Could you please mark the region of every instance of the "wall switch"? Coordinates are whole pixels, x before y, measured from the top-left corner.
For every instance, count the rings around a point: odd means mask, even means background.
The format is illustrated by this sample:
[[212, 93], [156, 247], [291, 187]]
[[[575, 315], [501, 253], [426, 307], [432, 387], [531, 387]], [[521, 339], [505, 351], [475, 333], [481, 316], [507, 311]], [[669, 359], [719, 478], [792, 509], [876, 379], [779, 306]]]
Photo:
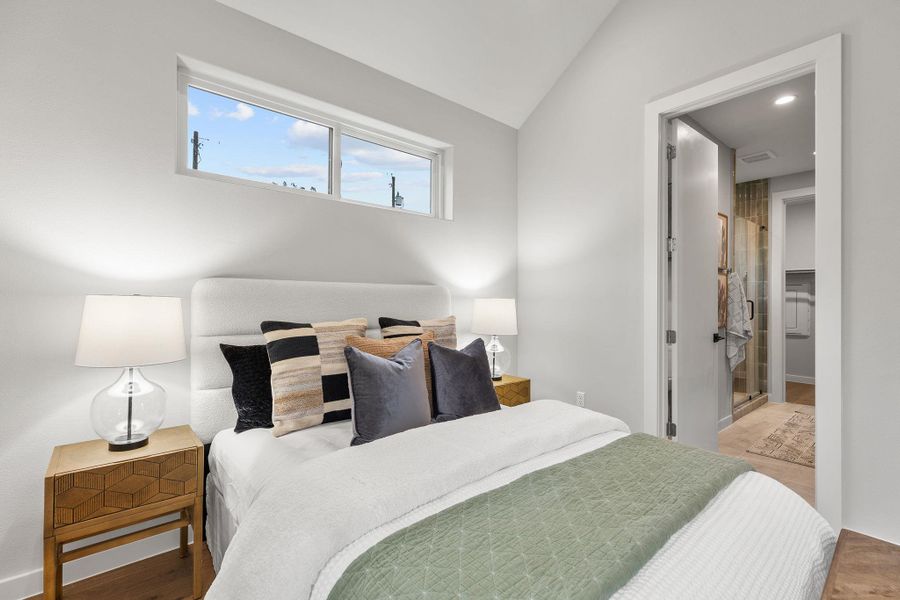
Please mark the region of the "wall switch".
[[584, 407], [585, 405], [585, 392], [581, 391], [577, 391], [576, 394], [575, 404], [580, 407]]

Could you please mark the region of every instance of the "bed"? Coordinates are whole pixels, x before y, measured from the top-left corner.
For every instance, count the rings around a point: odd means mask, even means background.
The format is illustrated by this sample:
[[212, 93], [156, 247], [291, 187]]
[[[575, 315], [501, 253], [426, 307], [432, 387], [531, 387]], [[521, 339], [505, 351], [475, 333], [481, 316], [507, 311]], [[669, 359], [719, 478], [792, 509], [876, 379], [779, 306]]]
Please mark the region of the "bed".
[[[235, 414], [230, 393], [230, 372], [217, 344], [262, 344], [258, 323], [266, 319], [314, 321], [364, 316], [372, 326], [384, 314], [428, 318], [450, 314], [449, 292], [440, 286], [331, 283], [218, 278], [198, 281], [192, 293], [191, 424], [210, 449], [207, 485], [207, 538], [217, 575], [207, 599], [283, 598], [458, 597], [456, 591], [439, 594], [412, 585], [416, 571], [400, 561], [379, 565], [389, 573], [394, 592], [359, 584], [354, 592], [347, 581], [366, 575], [382, 556], [403, 547], [402, 537], [493, 496], [489, 521], [505, 526], [501, 513], [511, 520], [523, 519], [527, 503], [521, 495], [504, 503], [503, 494], [543, 476], [592, 459], [628, 461], [627, 443], [643, 441], [616, 418], [551, 400], [411, 430], [350, 449], [350, 421], [326, 424], [275, 438], [267, 429], [233, 433]], [[754, 472], [740, 472], [669, 533], [650, 532], [664, 536], [628, 574], [627, 580], [612, 585], [605, 581], [586, 597], [641, 598], [820, 598], [836, 540], [829, 524], [798, 496], [770, 478]], [[517, 556], [491, 554], [469, 566], [456, 559], [450, 561], [461, 577], [484, 577], [492, 596], [550, 598], [585, 597], [566, 581], [589, 562], [578, 534], [587, 524], [569, 523], [573, 544], [515, 568]], [[615, 463], [606, 463], [597, 473], [615, 484]], [[531, 513], [526, 532], [541, 531], [540, 513]], [[676, 483], [662, 478], [649, 489], [673, 490]], [[544, 503], [552, 485], [536, 493]], [[554, 498], [553, 503], [573, 502], [573, 498]]]

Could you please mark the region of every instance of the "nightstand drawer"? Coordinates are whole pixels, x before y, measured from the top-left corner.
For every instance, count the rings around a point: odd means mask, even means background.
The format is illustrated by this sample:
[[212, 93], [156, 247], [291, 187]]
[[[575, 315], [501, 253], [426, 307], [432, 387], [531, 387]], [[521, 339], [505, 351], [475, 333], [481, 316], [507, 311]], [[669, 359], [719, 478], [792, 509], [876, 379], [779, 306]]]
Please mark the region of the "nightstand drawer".
[[502, 380], [498, 381], [494, 381], [494, 388], [500, 403], [507, 406], [515, 406], [530, 402], [531, 393], [530, 388], [530, 379], [504, 374]]
[[83, 522], [99, 517], [185, 495], [193, 495], [197, 492], [198, 466], [198, 453], [196, 447], [175, 452], [131, 460], [96, 468], [60, 474], [54, 478], [54, 493], [53, 504], [54, 528]]

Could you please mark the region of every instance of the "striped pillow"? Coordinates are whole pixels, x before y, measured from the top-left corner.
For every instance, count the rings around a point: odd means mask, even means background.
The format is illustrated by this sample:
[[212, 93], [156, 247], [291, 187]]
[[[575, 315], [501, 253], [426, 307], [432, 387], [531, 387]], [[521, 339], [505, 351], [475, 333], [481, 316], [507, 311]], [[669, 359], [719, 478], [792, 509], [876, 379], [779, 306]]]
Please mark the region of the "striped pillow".
[[421, 320], [403, 320], [386, 317], [379, 317], [379, 323], [383, 339], [389, 339], [399, 337], [420, 335], [429, 331], [434, 333], [434, 343], [452, 349], [457, 349], [456, 322], [455, 315], [439, 319]]
[[388, 360], [405, 347], [414, 339], [421, 339], [424, 357], [424, 368], [427, 393], [430, 401], [432, 397], [432, 393], [430, 359], [428, 347], [428, 343], [435, 340], [433, 332], [428, 331], [416, 337], [409, 336], [399, 337], [392, 339], [378, 339], [356, 336], [347, 336], [346, 344], [362, 351]]
[[361, 318], [339, 322], [303, 323], [268, 321], [261, 324], [272, 372], [271, 381], [273, 398], [272, 419], [274, 424], [273, 435], [278, 436], [323, 423], [351, 419], [351, 404], [347, 372], [348, 368], [343, 351], [346, 337], [352, 335], [364, 335], [367, 328], [367, 319]]

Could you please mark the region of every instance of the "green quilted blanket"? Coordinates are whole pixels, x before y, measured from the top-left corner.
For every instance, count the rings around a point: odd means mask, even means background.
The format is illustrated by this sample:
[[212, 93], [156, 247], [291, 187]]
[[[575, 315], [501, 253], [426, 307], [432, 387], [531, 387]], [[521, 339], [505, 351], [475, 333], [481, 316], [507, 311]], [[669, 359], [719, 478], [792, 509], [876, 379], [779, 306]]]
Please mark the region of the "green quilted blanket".
[[583, 600], [608, 598], [632, 578], [675, 532], [697, 515], [716, 494], [740, 474], [751, 469], [747, 462], [657, 439], [645, 434], [633, 434], [599, 449], [527, 475], [504, 486], [466, 500], [391, 535], [367, 550], [348, 567], [329, 595], [329, 600], [427, 599], [515, 599]]

